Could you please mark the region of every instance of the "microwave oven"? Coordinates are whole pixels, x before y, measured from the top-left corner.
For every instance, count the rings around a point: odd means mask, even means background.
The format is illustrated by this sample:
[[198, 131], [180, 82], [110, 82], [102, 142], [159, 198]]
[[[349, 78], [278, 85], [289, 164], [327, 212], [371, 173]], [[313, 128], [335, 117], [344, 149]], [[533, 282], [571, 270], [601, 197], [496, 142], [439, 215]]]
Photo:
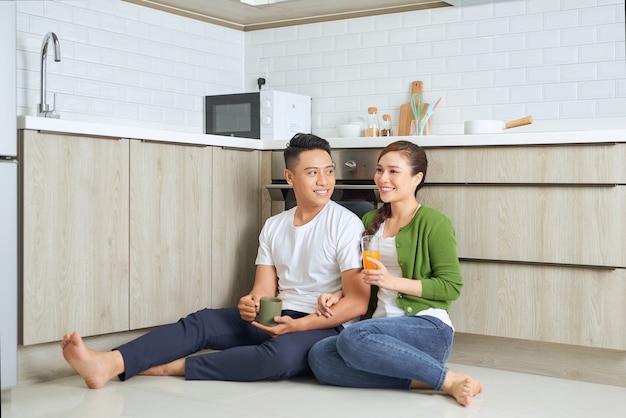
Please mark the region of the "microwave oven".
[[204, 121], [204, 134], [210, 134], [266, 140], [270, 139], [290, 139], [297, 133], [311, 133], [311, 97], [293, 93], [270, 90], [251, 93], [227, 94], [205, 96]]

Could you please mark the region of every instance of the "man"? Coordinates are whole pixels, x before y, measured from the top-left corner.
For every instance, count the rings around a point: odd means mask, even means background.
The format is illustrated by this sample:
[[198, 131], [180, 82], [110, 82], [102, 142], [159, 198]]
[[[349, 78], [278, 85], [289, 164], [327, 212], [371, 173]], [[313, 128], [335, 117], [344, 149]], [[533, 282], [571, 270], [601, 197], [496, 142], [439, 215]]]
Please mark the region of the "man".
[[[286, 181], [293, 187], [297, 203], [296, 207], [268, 219], [260, 234], [255, 281], [251, 292], [240, 299], [237, 308], [203, 309], [173, 323], [156, 329], [112, 351], [102, 352], [87, 348], [78, 333], [66, 334], [61, 342], [64, 358], [83, 378], [89, 388], [100, 388], [116, 376], [125, 380], [137, 374], [150, 375], [176, 375], [191, 380], [253, 381], [267, 379], [285, 379], [308, 371], [307, 356], [310, 347], [323, 338], [336, 335], [353, 319], [365, 313], [369, 299], [369, 288], [361, 279], [361, 264], [359, 241], [363, 228], [361, 221], [350, 211], [330, 200], [335, 184], [334, 168], [327, 140], [309, 134], [297, 134], [291, 140], [284, 152]], [[255, 321], [262, 296], [277, 296], [283, 300], [282, 316], [274, 318], [279, 325], [268, 327]], [[334, 315], [330, 318], [316, 315], [317, 299], [321, 293], [333, 293], [343, 288], [343, 298], [333, 308]], [[220, 351], [194, 356], [189, 355], [204, 349], [214, 349]]]

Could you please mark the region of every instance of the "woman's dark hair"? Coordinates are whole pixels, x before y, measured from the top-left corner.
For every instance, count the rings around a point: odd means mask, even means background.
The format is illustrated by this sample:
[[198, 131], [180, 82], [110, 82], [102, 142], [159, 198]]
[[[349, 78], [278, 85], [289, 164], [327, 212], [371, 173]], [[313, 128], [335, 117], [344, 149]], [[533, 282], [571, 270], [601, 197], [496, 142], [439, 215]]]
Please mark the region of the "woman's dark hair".
[[[412, 169], [410, 174], [414, 176], [421, 172], [423, 173], [423, 178], [416, 188], [415, 193], [417, 195], [418, 190], [422, 188], [426, 175], [428, 163], [425, 151], [417, 145], [408, 141], [397, 141], [390, 144], [383, 149], [380, 154], [378, 160], [379, 162], [381, 157], [390, 152], [400, 152], [405, 158]], [[391, 214], [391, 204], [385, 203], [378, 211], [374, 220], [368, 229], [362, 235], [372, 235], [378, 230], [380, 226]]]
[[324, 139], [312, 134], [297, 133], [292, 137], [284, 151], [284, 155], [285, 167], [290, 170], [293, 170], [299, 159], [300, 154], [305, 151], [318, 149], [326, 151], [331, 156], [331, 150], [330, 145], [327, 140]]

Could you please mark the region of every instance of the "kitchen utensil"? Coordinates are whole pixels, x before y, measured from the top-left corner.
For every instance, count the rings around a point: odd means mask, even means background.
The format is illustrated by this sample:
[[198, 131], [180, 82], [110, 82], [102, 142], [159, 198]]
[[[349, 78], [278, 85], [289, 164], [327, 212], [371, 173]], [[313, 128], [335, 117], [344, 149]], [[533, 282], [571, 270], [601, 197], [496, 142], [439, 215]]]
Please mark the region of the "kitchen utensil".
[[440, 97], [434, 105], [429, 107], [429, 104], [426, 104], [424, 110], [425, 113], [423, 117], [420, 121], [418, 131], [418, 135], [423, 135], [424, 131], [424, 129], [426, 126], [432, 114], [442, 100]]
[[424, 114], [424, 100], [422, 95], [418, 93], [411, 96], [410, 103], [413, 115], [413, 118], [417, 121], [421, 121]]
[[[423, 135], [428, 132], [427, 124], [424, 124], [424, 125], [421, 130], [418, 121], [417, 123], [418, 119], [412, 118], [411, 117], [410, 125], [410, 129], [409, 136]], [[422, 114], [428, 113], [429, 108], [430, 110], [430, 105], [429, 103], [425, 103], [423, 109]], [[421, 117], [422, 121], [425, 116], [426, 115], [422, 116]]]
[[[410, 103], [401, 104], [400, 111], [398, 130], [398, 136], [408, 136], [410, 133], [410, 128], [411, 122], [414, 118], [412, 114], [411, 107]], [[411, 84], [411, 96], [415, 94], [422, 94], [423, 90], [423, 81], [413, 81]]]
[[533, 120], [532, 116], [526, 116], [526, 117], [506, 122], [499, 120], [473, 120], [464, 122], [464, 134], [475, 134], [498, 133], [504, 132], [507, 129], [532, 124]]

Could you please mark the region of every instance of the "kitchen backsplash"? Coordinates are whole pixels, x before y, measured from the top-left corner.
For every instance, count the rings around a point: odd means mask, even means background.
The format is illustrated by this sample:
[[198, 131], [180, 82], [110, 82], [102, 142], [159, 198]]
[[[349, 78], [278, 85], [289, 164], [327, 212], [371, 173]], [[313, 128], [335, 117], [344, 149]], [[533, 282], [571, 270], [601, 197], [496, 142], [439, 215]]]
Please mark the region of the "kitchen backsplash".
[[127, 125], [170, 129], [188, 132], [202, 132], [202, 95], [239, 92], [243, 89], [244, 37], [242, 32], [171, 14], [118, 0], [80, 0], [76, 1], [17, 1], [18, 80], [18, 115], [35, 115], [39, 97], [40, 54], [43, 37], [50, 30], [59, 36], [62, 62], [54, 62], [51, 48], [48, 53], [48, 103], [52, 106], [53, 93], [57, 93], [57, 106], [63, 119], [100, 122], [119, 122]]
[[268, 88], [306, 94], [313, 97], [313, 132], [325, 136], [335, 136], [335, 126], [355, 116], [365, 117], [368, 106], [378, 106], [380, 114], [389, 113], [397, 125], [400, 105], [408, 101], [411, 80], [423, 80], [426, 101], [443, 100], [432, 118], [432, 133], [461, 133], [464, 119], [513, 119], [532, 114], [536, 123], [520, 130], [560, 130], [626, 127], [626, 81], [624, 0], [471, 0], [476, 5], [468, 6], [469, 0], [450, 1], [458, 6], [294, 26], [245, 33], [115, 0], [83, 0], [79, 1], [18, 1], [18, 114], [33, 115], [39, 99], [39, 71], [41, 42], [45, 33], [53, 30], [61, 40], [62, 60], [59, 64], [48, 58], [48, 102], [52, 103], [52, 93], [57, 93], [57, 104], [62, 118], [158, 127], [190, 132], [202, 132], [202, 95], [257, 90], [256, 79], [262, 70], [267, 72]]

